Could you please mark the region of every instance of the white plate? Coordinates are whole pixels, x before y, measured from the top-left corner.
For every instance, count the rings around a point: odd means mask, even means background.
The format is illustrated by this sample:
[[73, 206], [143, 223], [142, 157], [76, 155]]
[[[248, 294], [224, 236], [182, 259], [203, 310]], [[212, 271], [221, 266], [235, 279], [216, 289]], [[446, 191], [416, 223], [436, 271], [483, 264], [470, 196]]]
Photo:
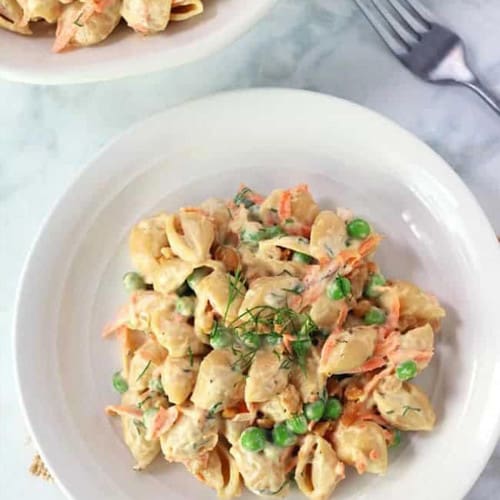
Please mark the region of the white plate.
[[178, 66], [204, 57], [230, 43], [247, 30], [270, 9], [277, 0], [205, 0], [205, 13], [185, 22], [171, 23], [165, 32], [146, 38], [121, 25], [105, 42], [89, 48], [73, 50], [59, 54], [52, 53], [51, 49], [54, 39], [53, 29], [40, 29], [36, 26], [37, 36], [25, 37], [0, 29], [0, 47], [8, 47], [8, 50], [0, 50], [0, 78], [23, 82], [43, 84], [63, 84], [107, 80], [156, 71], [164, 68]]
[[111, 386], [111, 375], [119, 366], [118, 342], [101, 339], [100, 329], [125, 299], [120, 277], [129, 267], [125, 238], [134, 221], [162, 209], [169, 210], [213, 196], [230, 197], [242, 181], [262, 192], [306, 181], [323, 206], [344, 205], [370, 220], [385, 236], [378, 258], [387, 276], [410, 279], [436, 294], [449, 312], [437, 341], [437, 353], [425, 380], [439, 419], [435, 432], [406, 435], [403, 445], [391, 455], [387, 477], [352, 475], [339, 486], [336, 498], [387, 499], [461, 499], [482, 469], [499, 434], [500, 341], [496, 300], [500, 278], [500, 260], [495, 236], [472, 195], [445, 162], [420, 141], [381, 116], [345, 101], [309, 92], [286, 90], [254, 90], [217, 95], [177, 107], [144, 121], [101, 151], [57, 204], [39, 236], [26, 266], [18, 298], [16, 321], [16, 362], [22, 402], [32, 433], [49, 467], [68, 496], [77, 499], [188, 499], [215, 497], [181, 467], [158, 462], [147, 473], [132, 472], [132, 460], [121, 438], [117, 422], [103, 415], [103, 407], [118, 400]]

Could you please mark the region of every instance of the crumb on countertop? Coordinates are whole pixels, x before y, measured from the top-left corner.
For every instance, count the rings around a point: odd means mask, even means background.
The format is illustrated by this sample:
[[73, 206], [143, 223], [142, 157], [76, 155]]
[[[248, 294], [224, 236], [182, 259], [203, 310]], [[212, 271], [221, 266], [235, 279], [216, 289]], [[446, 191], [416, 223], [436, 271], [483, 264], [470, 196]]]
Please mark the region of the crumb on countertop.
[[36, 454], [33, 458], [29, 471], [30, 473], [47, 481], [54, 481], [50, 473], [46, 467], [44, 463], [39, 454]]

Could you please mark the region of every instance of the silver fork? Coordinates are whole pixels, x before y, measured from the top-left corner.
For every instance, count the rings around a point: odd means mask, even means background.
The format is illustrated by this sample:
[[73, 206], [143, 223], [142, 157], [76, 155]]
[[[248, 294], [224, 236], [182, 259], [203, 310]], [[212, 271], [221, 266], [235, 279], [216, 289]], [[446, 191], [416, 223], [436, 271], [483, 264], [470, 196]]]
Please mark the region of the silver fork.
[[434, 15], [417, 0], [354, 0], [367, 19], [389, 48], [406, 67], [417, 76], [429, 82], [443, 84], [461, 84], [473, 90], [500, 115], [500, 99], [480, 81], [470, 68], [466, 60], [464, 44], [460, 37], [449, 29], [438, 23]]

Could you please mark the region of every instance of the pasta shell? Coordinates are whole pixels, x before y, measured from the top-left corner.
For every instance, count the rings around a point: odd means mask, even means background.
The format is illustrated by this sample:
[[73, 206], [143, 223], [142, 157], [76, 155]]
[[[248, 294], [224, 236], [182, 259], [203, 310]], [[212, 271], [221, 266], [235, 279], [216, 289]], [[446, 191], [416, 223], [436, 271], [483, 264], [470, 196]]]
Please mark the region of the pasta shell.
[[428, 366], [433, 354], [434, 344], [434, 333], [430, 323], [408, 331], [400, 336], [400, 346], [395, 352], [389, 355], [389, 359], [395, 364], [398, 364], [408, 360], [413, 360], [416, 364], [419, 372]]
[[214, 198], [210, 198], [201, 204], [200, 207], [203, 211], [209, 215], [214, 225], [215, 235], [215, 239], [220, 245], [225, 243], [229, 228], [228, 228], [232, 215], [224, 201]]
[[61, 12], [62, 7], [59, 0], [19, 0], [24, 12], [23, 17], [23, 23], [26, 24], [33, 20], [38, 20], [42, 19], [49, 23], [55, 23]]
[[110, 0], [105, 3], [103, 8], [99, 8], [94, 2], [82, 2], [76, 1], [65, 6], [57, 21], [56, 39], [53, 46], [53, 51], [58, 52], [69, 46], [77, 47], [93, 45], [105, 40], [117, 26], [120, 20], [120, 10], [121, 0]]
[[318, 327], [327, 331], [331, 331], [334, 327], [339, 325], [346, 316], [348, 307], [345, 300], [331, 300], [326, 294], [322, 294], [317, 300], [313, 302], [310, 312], [311, 319], [315, 322]]
[[[312, 224], [319, 211], [318, 206], [305, 186], [302, 185], [290, 190], [290, 212], [287, 216], [302, 224], [309, 226]], [[272, 220], [279, 211], [281, 198], [286, 191], [282, 189], [276, 189], [271, 192], [261, 205], [260, 210], [260, 215], [263, 220]]]
[[186, 279], [194, 270], [195, 265], [178, 258], [173, 258], [159, 263], [157, 267], [151, 274], [154, 290], [166, 294], [172, 293], [180, 287], [184, 283]]
[[230, 448], [230, 454], [234, 459], [248, 489], [258, 495], [271, 495], [284, 496], [288, 491], [288, 482], [284, 460], [287, 450], [268, 444], [261, 453], [249, 452], [242, 448], [239, 441]]
[[398, 381], [395, 375], [384, 379], [379, 383], [373, 394], [374, 401], [380, 413], [386, 421], [398, 429], [406, 431], [429, 431], [433, 429], [436, 420], [436, 416], [427, 396], [422, 390], [412, 383]]
[[[122, 430], [125, 443], [129, 449], [136, 462], [134, 469], [141, 470], [147, 467], [156, 457], [160, 451], [160, 444], [159, 439], [146, 439], [147, 430], [141, 418], [122, 414], [121, 419]], [[139, 394], [129, 389], [122, 397], [122, 405], [126, 407], [130, 405], [135, 408], [141, 397]]]
[[214, 241], [215, 235], [214, 226], [207, 216], [202, 213], [195, 211], [181, 211], [176, 215], [171, 215], [166, 218], [166, 230], [169, 243], [172, 250], [175, 254], [184, 260], [196, 264], [201, 263], [210, 258], [210, 249]]
[[170, 19], [175, 22], [180, 21], [184, 21], [202, 13], [204, 9], [203, 4], [201, 0], [173, 0], [172, 3], [171, 17]]
[[155, 342], [150, 340], [140, 347], [134, 354], [130, 363], [128, 378], [128, 385], [130, 390], [138, 391], [142, 391], [148, 388], [149, 381], [150, 381], [156, 368], [161, 365], [166, 356], [166, 351]]
[[314, 347], [309, 350], [304, 369], [297, 365], [293, 366], [290, 373], [290, 381], [297, 389], [303, 402], [312, 402], [318, 399], [326, 383], [326, 376], [319, 371], [320, 356], [317, 348]]
[[289, 370], [285, 369], [281, 366], [281, 361], [272, 351], [259, 350], [255, 355], [246, 380], [245, 393], [245, 400], [247, 406], [251, 403], [265, 402], [271, 399], [285, 389], [288, 383]]
[[220, 411], [237, 403], [243, 399], [245, 380], [243, 374], [238, 371], [233, 369], [235, 360], [234, 356], [231, 352], [223, 350], [213, 350], [201, 362], [195, 386], [190, 400], [198, 407], [207, 410], [217, 407]]
[[385, 474], [387, 467], [387, 447], [386, 442], [382, 428], [377, 423], [366, 421], [361, 421], [348, 426], [340, 422], [334, 434], [334, 443], [338, 458], [349, 465], [354, 466], [359, 474], [366, 472], [377, 474]]
[[244, 298], [240, 308], [240, 314], [259, 306], [269, 306], [275, 308], [286, 307], [289, 297], [296, 295], [293, 290], [297, 290], [300, 285], [300, 280], [290, 276], [276, 276], [272, 277], [264, 277], [256, 279], [251, 285]]
[[329, 376], [333, 374], [355, 373], [373, 354], [377, 337], [377, 332], [376, 328], [365, 326], [355, 327], [348, 331], [344, 331], [339, 334], [331, 334], [324, 345], [322, 350], [319, 370], [323, 374]]
[[[261, 258], [276, 258], [275, 254], [275, 250], [281, 248], [288, 249], [306, 254], [310, 254], [309, 242], [305, 238], [298, 236], [279, 236], [281, 237], [260, 241], [257, 256]], [[277, 258], [279, 259], [281, 253], [280, 251]]]
[[294, 385], [289, 384], [284, 390], [270, 400], [260, 405], [258, 409], [266, 418], [270, 419], [274, 422], [282, 422], [288, 419], [292, 416], [300, 411], [302, 407], [300, 396]]
[[236, 318], [246, 290], [244, 286], [241, 282], [235, 282], [233, 277], [229, 274], [219, 270], [216, 270], [206, 277], [202, 279], [196, 287], [197, 301], [195, 312], [195, 327], [197, 331], [208, 334], [212, 328], [214, 319], [214, 313], [223, 318], [228, 322], [232, 321]]
[[24, 19], [23, 9], [18, 1], [14, 0], [0, 0], [0, 27], [19, 34], [30, 35], [31, 31], [25, 18]]
[[176, 358], [169, 356], [163, 364], [161, 370], [161, 380], [164, 391], [169, 401], [174, 404], [182, 404], [188, 399], [194, 387], [200, 363], [199, 358], [190, 358], [188, 357]]
[[161, 449], [167, 461], [182, 462], [194, 459], [214, 449], [218, 441], [218, 426], [217, 419], [212, 417], [207, 416], [207, 412], [191, 405], [179, 407], [180, 415], [173, 426], [165, 433], [160, 438]]
[[151, 328], [157, 340], [168, 352], [172, 357], [184, 357], [190, 355], [199, 355], [207, 352], [207, 347], [199, 338], [196, 334], [194, 328], [186, 322], [174, 320], [167, 317], [158, 312], [153, 314], [151, 322]]
[[439, 328], [440, 322], [445, 317], [445, 312], [435, 297], [427, 294], [415, 285], [404, 281], [396, 281], [393, 285], [398, 295], [400, 307], [399, 326], [401, 331], [405, 331], [409, 328], [420, 326], [429, 322], [435, 331]]
[[311, 253], [317, 260], [331, 259], [337, 255], [346, 248], [347, 233], [345, 223], [338, 215], [331, 211], [321, 211], [315, 219], [311, 229], [310, 248]]
[[313, 500], [327, 500], [337, 485], [344, 477], [344, 464], [339, 461], [335, 452], [327, 441], [318, 435], [312, 434], [308, 434], [300, 448], [295, 473], [295, 478], [297, 485], [304, 495]]
[[122, 416], [121, 420], [124, 440], [136, 462], [135, 469], [140, 470], [145, 469], [156, 457], [160, 451], [160, 443], [159, 439], [151, 440], [147, 440], [145, 436], [146, 430], [140, 421], [128, 416]]
[[165, 30], [170, 18], [172, 0], [123, 0], [121, 8], [121, 15], [125, 20], [129, 26], [137, 32], [144, 34], [151, 34]]
[[234, 460], [227, 449], [223, 444], [219, 443], [212, 451], [208, 453], [208, 458], [204, 457], [202, 459], [186, 462], [186, 467], [202, 482], [208, 486], [216, 490], [218, 497], [222, 499], [229, 499], [241, 495], [242, 485], [241, 476]]
[[161, 214], [144, 220], [135, 225], [129, 235], [129, 251], [131, 259], [135, 267], [143, 277], [147, 283], [152, 283], [154, 275], [158, 270], [163, 259], [162, 250], [168, 246], [168, 242], [165, 229], [165, 214]]
[[273, 258], [262, 258], [258, 257], [247, 248], [243, 247], [239, 249], [243, 266], [246, 271], [246, 275], [247, 279], [252, 280], [263, 277], [274, 276], [285, 274], [300, 278], [305, 275], [306, 266], [300, 263], [293, 261], [287, 261], [277, 260]]

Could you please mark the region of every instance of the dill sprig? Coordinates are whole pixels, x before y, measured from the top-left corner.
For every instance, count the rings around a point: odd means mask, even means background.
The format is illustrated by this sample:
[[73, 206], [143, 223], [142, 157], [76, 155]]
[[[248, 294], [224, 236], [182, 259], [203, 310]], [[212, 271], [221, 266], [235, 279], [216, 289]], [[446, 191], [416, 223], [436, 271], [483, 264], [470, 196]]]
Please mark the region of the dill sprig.
[[151, 364], [151, 360], [149, 360], [142, 371], [141, 372], [136, 379], [136, 381], [140, 380], [142, 377], [146, 372], [150, 366]]

